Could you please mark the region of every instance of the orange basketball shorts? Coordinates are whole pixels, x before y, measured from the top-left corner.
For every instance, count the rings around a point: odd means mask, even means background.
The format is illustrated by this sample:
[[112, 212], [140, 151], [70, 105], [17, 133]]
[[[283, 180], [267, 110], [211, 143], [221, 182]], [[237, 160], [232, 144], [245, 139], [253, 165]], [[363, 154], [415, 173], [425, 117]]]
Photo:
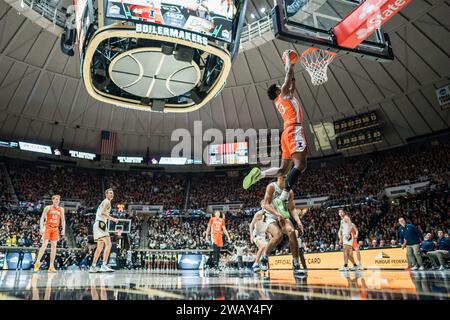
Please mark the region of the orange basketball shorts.
[[285, 128], [282, 134], [281, 139], [282, 155], [282, 159], [292, 159], [292, 155], [297, 152], [303, 152], [307, 149], [307, 145], [306, 136], [305, 137], [303, 126], [299, 125], [293, 125]]
[[59, 237], [59, 232], [58, 228], [50, 228], [46, 227], [45, 230], [44, 234], [44, 238], [45, 240], [54, 241], [58, 241]]
[[213, 233], [213, 242], [216, 246], [221, 247], [223, 247], [223, 238], [222, 233]]

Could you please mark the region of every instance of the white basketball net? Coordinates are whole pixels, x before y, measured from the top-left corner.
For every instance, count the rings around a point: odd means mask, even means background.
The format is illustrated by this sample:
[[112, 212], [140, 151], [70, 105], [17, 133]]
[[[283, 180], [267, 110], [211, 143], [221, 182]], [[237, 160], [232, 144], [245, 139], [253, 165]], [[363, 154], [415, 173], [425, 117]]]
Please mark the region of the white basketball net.
[[313, 85], [321, 85], [328, 81], [327, 73], [328, 65], [335, 59], [336, 53], [316, 48], [310, 48], [304, 51], [300, 57], [300, 61], [309, 74]]

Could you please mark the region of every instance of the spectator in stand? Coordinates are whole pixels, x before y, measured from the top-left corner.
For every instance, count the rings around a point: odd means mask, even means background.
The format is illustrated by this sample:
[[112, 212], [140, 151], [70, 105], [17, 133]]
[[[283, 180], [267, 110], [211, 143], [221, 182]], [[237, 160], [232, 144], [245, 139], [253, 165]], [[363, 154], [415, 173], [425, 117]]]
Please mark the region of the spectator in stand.
[[444, 232], [440, 229], [438, 232], [438, 250], [428, 252], [427, 255], [436, 266], [438, 262], [439, 264], [439, 271], [441, 271], [445, 270], [445, 259], [450, 259], [450, 240], [449, 238], [444, 236]]
[[433, 241], [432, 242], [432, 237], [431, 233], [427, 233], [424, 237], [424, 241], [420, 244], [420, 251], [425, 254], [426, 254], [431, 251], [434, 251], [435, 247], [435, 245]]
[[415, 225], [411, 224], [406, 224], [405, 218], [401, 217], [398, 221], [400, 225], [399, 230], [399, 240], [402, 245], [402, 249], [407, 248], [407, 254], [408, 266], [411, 270], [415, 270], [419, 269], [420, 271], [424, 270], [422, 258], [420, 252], [420, 244], [423, 237], [421, 232]]
[[359, 248], [363, 250], [367, 249], [366, 245], [365, 247], [365, 242], [363, 240], [359, 240], [361, 241], [358, 241]]
[[182, 208], [185, 192], [186, 177], [182, 175], [156, 174], [127, 172], [116, 172], [112, 171], [107, 173], [105, 177], [105, 185], [116, 190], [117, 195], [116, 199], [116, 203], [164, 205], [164, 209], [178, 209]]
[[395, 239], [391, 239], [390, 244], [391, 247], [394, 248], [398, 246], [397, 241]]
[[379, 247], [381, 248], [386, 247], [386, 244], [384, 239], [381, 239], [380, 242]]
[[369, 248], [373, 249], [378, 248], [377, 240], [375, 239], [373, 239], [371, 243], [371, 247]]

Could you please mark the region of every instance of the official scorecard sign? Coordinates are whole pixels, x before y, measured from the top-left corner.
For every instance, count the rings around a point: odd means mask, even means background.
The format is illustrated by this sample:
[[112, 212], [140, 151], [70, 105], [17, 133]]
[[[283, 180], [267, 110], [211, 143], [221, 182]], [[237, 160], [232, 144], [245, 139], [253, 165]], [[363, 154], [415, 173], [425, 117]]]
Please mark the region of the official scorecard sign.
[[[391, 248], [385, 248], [362, 250], [360, 252], [363, 266], [370, 269], [405, 269], [408, 265], [406, 257], [406, 250], [399, 248]], [[308, 269], [339, 269], [343, 264], [343, 251], [336, 251], [334, 252], [305, 253], [305, 258]], [[272, 270], [292, 270], [292, 255], [281, 255], [279, 256], [269, 256], [269, 268]]]

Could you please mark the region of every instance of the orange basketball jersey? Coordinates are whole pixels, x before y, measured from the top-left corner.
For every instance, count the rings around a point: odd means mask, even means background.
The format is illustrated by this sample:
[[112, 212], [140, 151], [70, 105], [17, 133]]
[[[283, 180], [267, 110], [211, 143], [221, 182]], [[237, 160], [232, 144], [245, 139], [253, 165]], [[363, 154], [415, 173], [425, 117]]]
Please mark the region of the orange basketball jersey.
[[223, 231], [224, 221], [223, 219], [219, 217], [220, 218], [215, 217], [211, 217], [209, 223], [211, 225], [211, 229], [213, 234], [218, 233], [222, 234]]
[[223, 231], [224, 221], [222, 218], [212, 217], [211, 216], [209, 223], [211, 225], [211, 229], [212, 239], [215, 244], [220, 247], [224, 246], [223, 245], [223, 241], [222, 237]]
[[46, 224], [45, 222], [46, 229], [49, 228], [58, 228], [60, 224], [62, 212], [62, 208], [58, 206], [59, 207], [50, 206], [49, 210], [47, 211], [46, 220]]
[[281, 115], [283, 119], [284, 123], [284, 128], [288, 127], [295, 124], [303, 125], [303, 114], [302, 107], [298, 100], [294, 97], [287, 99], [282, 99], [280, 94], [274, 101], [276, 107], [278, 111]]

